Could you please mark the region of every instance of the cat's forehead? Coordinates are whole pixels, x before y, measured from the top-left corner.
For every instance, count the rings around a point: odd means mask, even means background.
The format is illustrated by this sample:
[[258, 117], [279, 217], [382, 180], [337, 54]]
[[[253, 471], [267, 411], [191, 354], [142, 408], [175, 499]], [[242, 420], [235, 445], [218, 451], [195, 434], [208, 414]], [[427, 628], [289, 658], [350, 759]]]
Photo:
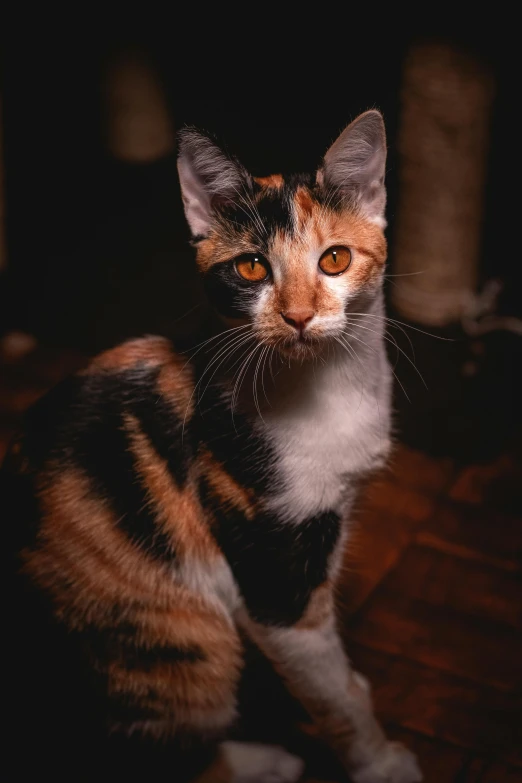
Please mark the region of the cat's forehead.
[[366, 220], [345, 201], [335, 200], [335, 194], [325, 192], [312, 175], [304, 174], [293, 174], [289, 176], [274, 174], [269, 176], [252, 178], [252, 187], [237, 194], [237, 198], [221, 207], [217, 213], [217, 220], [209, 236], [198, 244], [198, 262], [203, 269], [244, 253], [259, 252], [284, 259], [309, 248], [315, 250], [323, 246], [347, 243], [373, 247], [384, 259], [385, 243], [381, 229]]
[[263, 188], [280, 188], [284, 186], [284, 178], [282, 174], [274, 174], [264, 177], [254, 177], [254, 182], [258, 185]]
[[289, 237], [298, 235], [306, 218], [311, 216], [314, 209], [320, 210], [322, 198], [319, 190], [316, 186], [312, 175], [306, 174], [295, 174], [289, 175], [273, 174], [266, 177], [258, 177], [252, 178], [252, 191], [251, 198], [254, 215], [248, 214], [248, 210], [242, 210], [243, 204], [239, 205], [243, 215], [241, 222], [245, 225], [259, 217], [264, 229], [263, 234], [273, 239], [276, 235], [284, 234]]

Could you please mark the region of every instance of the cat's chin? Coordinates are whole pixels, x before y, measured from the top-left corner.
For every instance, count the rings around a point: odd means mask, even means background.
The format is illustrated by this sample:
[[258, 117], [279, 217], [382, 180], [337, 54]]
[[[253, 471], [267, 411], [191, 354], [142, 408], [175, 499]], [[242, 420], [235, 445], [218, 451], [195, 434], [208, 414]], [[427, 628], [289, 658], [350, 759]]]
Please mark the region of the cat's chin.
[[277, 348], [280, 355], [285, 359], [299, 360], [301, 361], [318, 359], [325, 352], [328, 343], [327, 339], [309, 338], [297, 339], [291, 342], [287, 342], [282, 344], [278, 344]]

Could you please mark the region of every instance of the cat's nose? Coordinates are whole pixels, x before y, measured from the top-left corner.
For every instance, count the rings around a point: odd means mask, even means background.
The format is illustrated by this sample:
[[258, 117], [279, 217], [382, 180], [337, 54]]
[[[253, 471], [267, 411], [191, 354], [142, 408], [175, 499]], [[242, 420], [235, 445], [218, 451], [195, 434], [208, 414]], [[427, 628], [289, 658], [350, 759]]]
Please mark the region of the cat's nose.
[[309, 309], [298, 309], [280, 313], [284, 321], [293, 327], [298, 331], [302, 333], [314, 316], [314, 311]]

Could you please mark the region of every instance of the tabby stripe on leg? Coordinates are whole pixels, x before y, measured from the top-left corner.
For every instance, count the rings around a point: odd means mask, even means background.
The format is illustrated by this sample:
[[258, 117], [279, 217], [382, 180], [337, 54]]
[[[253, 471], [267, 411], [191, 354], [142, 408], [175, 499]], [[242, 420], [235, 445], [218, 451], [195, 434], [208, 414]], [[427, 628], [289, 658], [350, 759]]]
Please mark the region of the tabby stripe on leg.
[[138, 640], [143, 633], [137, 626], [130, 623], [125, 623], [117, 626], [101, 628], [91, 625], [83, 631], [91, 649], [100, 663], [114, 661], [118, 661], [123, 668], [128, 671], [137, 670], [145, 672], [151, 671], [155, 666], [168, 665], [185, 662], [192, 663], [202, 661], [206, 659], [201, 647], [194, 644], [188, 646], [154, 643], [144, 644]]
[[161, 720], [164, 716], [164, 709], [162, 703], [156, 707], [146, 702], [142, 702], [135, 694], [122, 692], [120, 693], [111, 694], [108, 701], [108, 719], [109, 723], [123, 724], [127, 727], [136, 722]]

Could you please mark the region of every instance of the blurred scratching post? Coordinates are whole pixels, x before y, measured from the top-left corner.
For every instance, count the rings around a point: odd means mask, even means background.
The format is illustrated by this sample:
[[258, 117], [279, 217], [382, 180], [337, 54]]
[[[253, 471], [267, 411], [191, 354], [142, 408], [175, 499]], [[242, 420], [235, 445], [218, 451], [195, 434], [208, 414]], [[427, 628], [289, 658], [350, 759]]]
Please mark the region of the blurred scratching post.
[[484, 187], [493, 86], [490, 74], [471, 56], [449, 45], [430, 43], [417, 45], [408, 56], [404, 66], [398, 148], [400, 157], [400, 193], [395, 240], [393, 273], [400, 276], [393, 280], [391, 296], [395, 309], [410, 320], [432, 326], [443, 326], [461, 319], [476, 288], [480, 250]]
[[106, 90], [108, 118], [108, 143], [111, 153], [118, 159], [130, 162], [143, 163], [152, 162], [165, 156], [174, 150], [174, 131], [158, 76], [144, 58], [134, 53], [126, 53], [121, 55], [110, 64], [107, 76]]

